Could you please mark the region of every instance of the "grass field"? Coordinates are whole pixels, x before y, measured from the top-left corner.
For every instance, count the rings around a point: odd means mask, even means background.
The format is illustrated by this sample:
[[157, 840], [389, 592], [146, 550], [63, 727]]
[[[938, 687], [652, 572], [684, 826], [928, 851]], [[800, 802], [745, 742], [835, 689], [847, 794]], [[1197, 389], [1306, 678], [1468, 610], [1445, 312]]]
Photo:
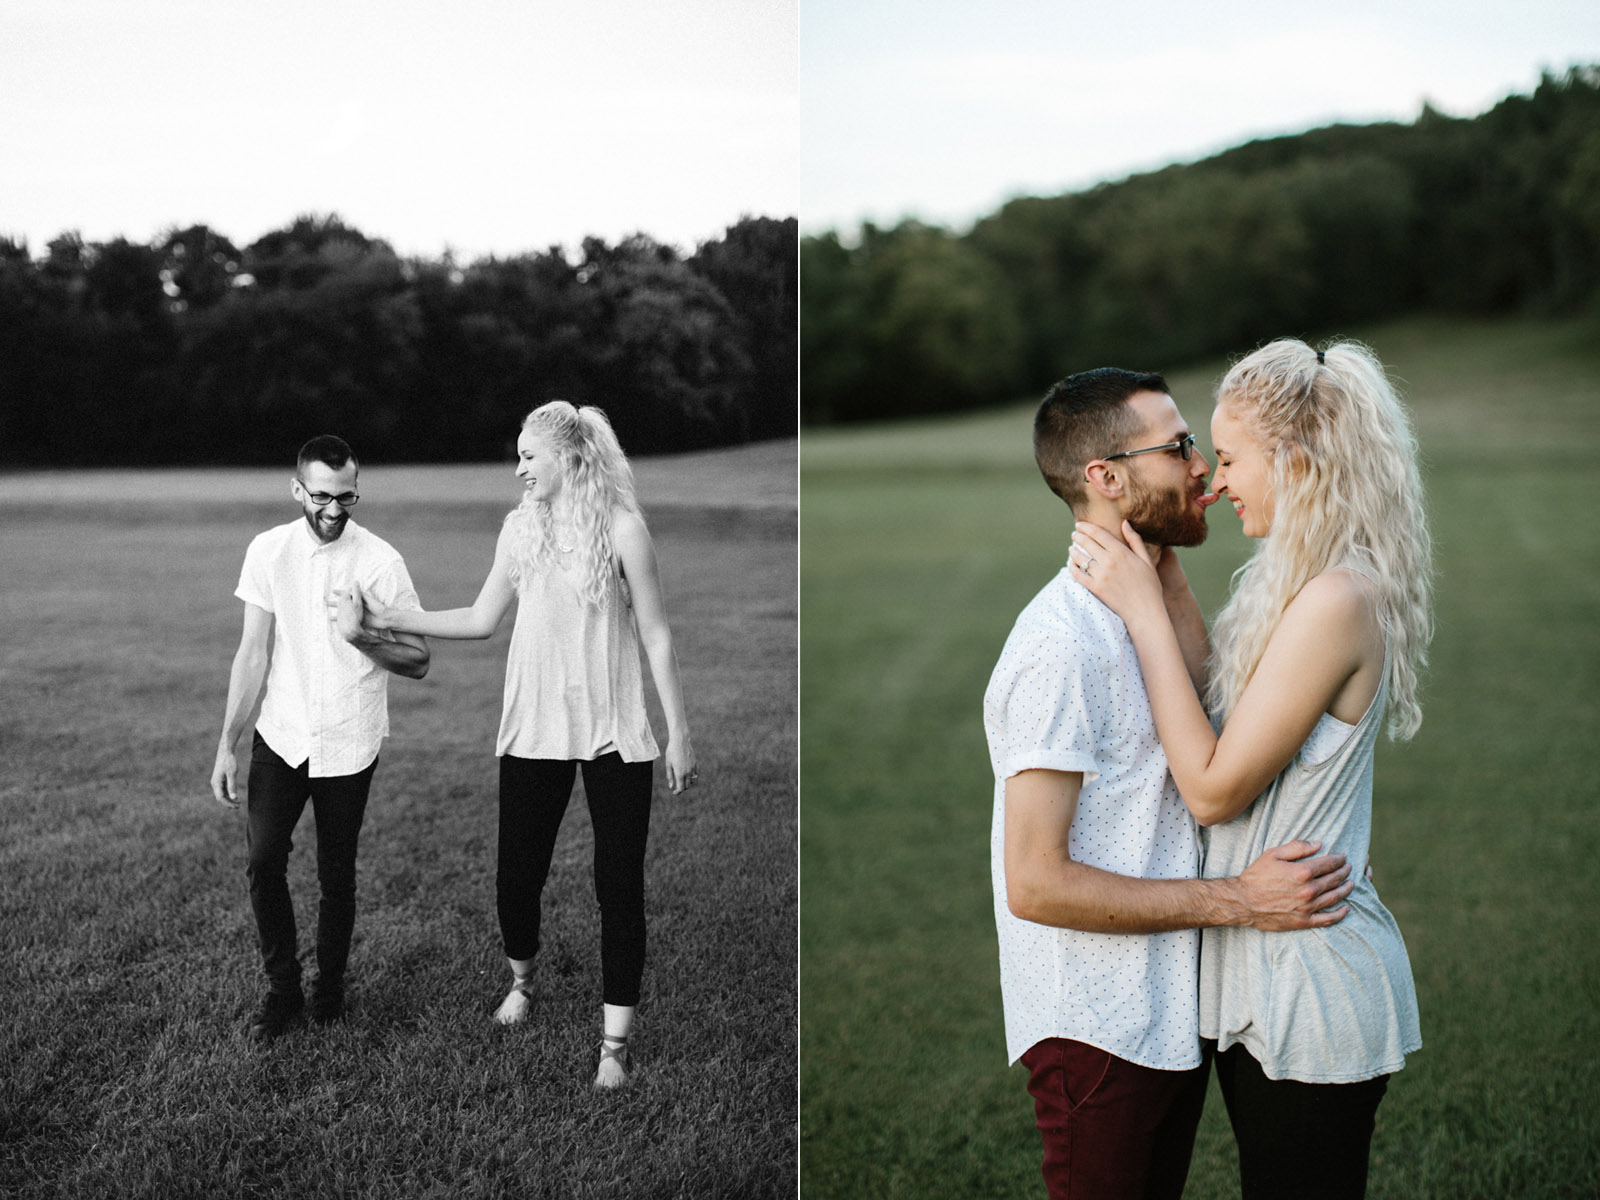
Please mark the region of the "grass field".
[[[1379, 750], [1373, 850], [1377, 884], [1406, 936], [1420, 994], [1424, 1047], [1393, 1081], [1379, 1114], [1369, 1195], [1383, 1199], [1600, 1196], [1600, 799], [1594, 744], [1600, 725], [1600, 342], [1591, 323], [1453, 323], [1417, 320], [1362, 332], [1410, 394], [1423, 446], [1439, 566], [1437, 624], [1422, 730], [1413, 743]], [[802, 1185], [805, 1198], [1040, 1196], [1039, 1145], [1022, 1069], [1005, 1066], [988, 860], [992, 785], [981, 724], [981, 692], [1016, 613], [1066, 558], [1068, 514], [1040, 483], [1027, 448], [1032, 405], [942, 421], [806, 434], [802, 446]], [[1214, 1084], [1186, 1194], [1201, 1199], [1239, 1195], [1231, 1134]], [[1184, 560], [1204, 607], [1214, 613], [1247, 549], [1231, 513], [1213, 508], [1212, 539]], [[1221, 362], [1168, 376], [1195, 431], [1205, 431]], [[1316, 1134], [1306, 1131], [1307, 1170], [1316, 1169]]]
[[[509, 622], [489, 643], [438, 643], [426, 681], [391, 681], [391, 725], [363, 828], [349, 1023], [255, 1049], [242, 1040], [243, 1021], [263, 990], [246, 894], [242, 818], [215, 805], [207, 785], [243, 608], [231, 594], [249, 537], [296, 515], [284, 471], [36, 474], [0, 478], [0, 761], [0, 1194], [9, 1197], [752, 1197], [793, 1195], [796, 1167], [795, 448], [793, 442], [637, 463], [642, 497], [658, 546], [703, 783], [688, 799], [671, 798], [658, 778], [647, 872], [650, 954], [636, 1034], [637, 1079], [620, 1094], [591, 1093], [600, 1007], [598, 928], [589, 870], [591, 835], [581, 798], [570, 806], [548, 888], [537, 1006], [530, 1025], [504, 1030], [488, 1020], [506, 985], [493, 908], [494, 750]], [[368, 467], [359, 518], [404, 553], [425, 605], [469, 604], [487, 570], [500, 518], [518, 496], [509, 469]], [[306, 958], [315, 921], [314, 833], [306, 817], [290, 865]]]

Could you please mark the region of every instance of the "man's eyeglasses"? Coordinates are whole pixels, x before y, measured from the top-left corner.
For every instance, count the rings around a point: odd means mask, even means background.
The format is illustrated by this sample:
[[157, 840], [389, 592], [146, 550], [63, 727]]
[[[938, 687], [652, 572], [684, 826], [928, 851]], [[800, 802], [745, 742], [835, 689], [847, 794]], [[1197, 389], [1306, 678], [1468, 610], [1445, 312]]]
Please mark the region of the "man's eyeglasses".
[[1176, 450], [1184, 461], [1190, 460], [1195, 442], [1195, 435], [1187, 434], [1176, 441], [1160, 445], [1106, 455], [1101, 461], [1108, 461], [1137, 455], [1170, 450]]
[[336, 501], [343, 507], [347, 509], [355, 506], [359, 500], [358, 493], [348, 492], [335, 495], [323, 492], [314, 492], [309, 490], [303, 480], [296, 479], [313, 505], [320, 507]]

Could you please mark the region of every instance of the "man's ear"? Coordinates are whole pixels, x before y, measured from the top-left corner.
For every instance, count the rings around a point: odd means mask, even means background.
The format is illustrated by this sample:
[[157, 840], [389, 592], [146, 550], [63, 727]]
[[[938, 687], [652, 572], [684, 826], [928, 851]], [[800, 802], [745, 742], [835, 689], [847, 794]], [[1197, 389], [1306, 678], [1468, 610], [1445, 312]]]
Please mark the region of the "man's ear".
[[1121, 500], [1125, 493], [1124, 484], [1110, 465], [1103, 460], [1096, 459], [1087, 464], [1085, 470], [1085, 481], [1088, 486], [1106, 499]]

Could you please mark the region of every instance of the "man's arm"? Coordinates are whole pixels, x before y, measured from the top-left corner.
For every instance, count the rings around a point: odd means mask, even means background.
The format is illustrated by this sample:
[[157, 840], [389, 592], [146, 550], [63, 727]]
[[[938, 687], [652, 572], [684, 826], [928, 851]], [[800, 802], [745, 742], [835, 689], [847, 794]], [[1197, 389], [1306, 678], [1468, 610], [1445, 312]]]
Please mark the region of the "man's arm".
[[1324, 927], [1341, 921], [1349, 909], [1341, 903], [1355, 887], [1343, 854], [1312, 857], [1321, 845], [1298, 841], [1268, 850], [1238, 877], [1223, 879], [1150, 880], [1124, 876], [1073, 861], [1069, 852], [1069, 836], [1082, 782], [1082, 773], [1041, 770], [1020, 771], [1005, 782], [1004, 864], [1008, 906], [1014, 916], [1041, 924], [1102, 933], [1150, 933], [1211, 926], [1248, 926], [1272, 931]]
[[422, 680], [428, 672], [431, 656], [425, 638], [415, 634], [392, 632], [387, 637], [363, 627], [364, 603], [358, 586], [335, 594], [331, 604], [334, 623], [338, 633], [346, 641], [386, 670], [404, 677]]
[[357, 617], [354, 629], [348, 632], [341, 621], [340, 632], [344, 639], [386, 670], [401, 676], [420, 680], [427, 675], [431, 659], [431, 653], [424, 638], [418, 635], [397, 632], [391, 633], [392, 641], [362, 628]]
[[270, 663], [273, 613], [246, 601], [243, 633], [232, 665], [223, 726], [211, 777], [212, 792], [218, 802], [229, 808], [238, 808], [236, 746], [261, 696]]

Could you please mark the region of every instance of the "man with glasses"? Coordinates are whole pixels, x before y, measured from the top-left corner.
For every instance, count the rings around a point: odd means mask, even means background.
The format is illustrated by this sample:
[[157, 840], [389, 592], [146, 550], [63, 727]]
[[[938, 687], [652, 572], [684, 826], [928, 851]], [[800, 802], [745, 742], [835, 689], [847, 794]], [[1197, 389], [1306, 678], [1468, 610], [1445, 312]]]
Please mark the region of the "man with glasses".
[[350, 519], [357, 501], [358, 463], [345, 441], [327, 434], [308, 441], [300, 452], [290, 493], [301, 507], [301, 518], [259, 534], [250, 544], [235, 594], [245, 603], [243, 634], [232, 666], [223, 728], [210, 781], [217, 802], [238, 808], [236, 745], [260, 702], [250, 759], [246, 821], [249, 889], [269, 990], [246, 1028], [250, 1040], [269, 1041], [286, 1032], [304, 1012], [294, 910], [286, 879], [292, 834], [309, 798], [315, 817], [320, 895], [311, 1018], [320, 1025], [340, 1020], [344, 1015], [345, 973], [354, 922], [357, 842], [381, 742], [388, 732], [386, 692], [389, 673], [420, 679], [427, 673], [430, 655], [424, 638], [405, 634], [377, 635], [364, 630], [337, 601], [355, 585], [389, 605], [413, 611], [421, 607], [402, 558], [391, 546]]
[[[1199, 880], [1200, 838], [1166, 767], [1133, 645], [1122, 622], [1074, 577], [1095, 563], [1076, 560], [1053, 578], [1018, 617], [987, 688], [983, 712], [995, 783], [991, 859], [1008, 1057], [1027, 1066], [1044, 1148], [1043, 1172], [1051, 1197], [1181, 1197], [1207, 1083], [1198, 1029], [1198, 927], [1233, 924], [1277, 931], [1330, 925], [1343, 917], [1337, 907], [1351, 889], [1344, 855], [1313, 857], [1321, 847], [1302, 841], [1267, 850], [1236, 879]], [[1172, 548], [1204, 541], [1208, 466], [1159, 375], [1105, 368], [1070, 376], [1049, 390], [1034, 420], [1034, 455], [1046, 482], [1077, 518], [1117, 533], [1127, 519], [1150, 548], [1192, 674], [1199, 683], [1206, 660], [1205, 623]]]

